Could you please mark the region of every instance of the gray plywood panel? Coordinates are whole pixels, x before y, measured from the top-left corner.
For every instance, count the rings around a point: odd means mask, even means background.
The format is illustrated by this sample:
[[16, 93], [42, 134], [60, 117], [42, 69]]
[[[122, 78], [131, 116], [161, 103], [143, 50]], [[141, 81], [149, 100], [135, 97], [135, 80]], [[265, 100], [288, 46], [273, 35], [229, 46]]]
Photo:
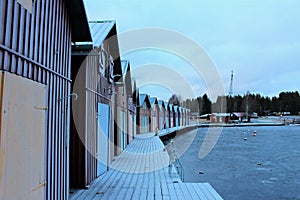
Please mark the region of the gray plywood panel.
[[0, 199], [43, 199], [45, 194], [45, 147], [45, 136], [46, 100], [46, 86], [18, 76], [7, 73], [1, 73], [3, 77], [2, 92], [1, 121], [0, 156]]

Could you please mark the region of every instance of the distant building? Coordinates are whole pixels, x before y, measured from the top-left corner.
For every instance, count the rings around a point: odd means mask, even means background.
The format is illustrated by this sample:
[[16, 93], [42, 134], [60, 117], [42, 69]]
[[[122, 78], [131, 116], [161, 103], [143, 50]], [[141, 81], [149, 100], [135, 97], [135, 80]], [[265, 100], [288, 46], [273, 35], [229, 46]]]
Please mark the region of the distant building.
[[137, 134], [146, 133], [151, 131], [151, 109], [149, 98], [150, 97], [146, 94], [138, 94], [137, 99], [138, 104], [137, 107], [137, 120], [136, 118], [137, 124]]
[[151, 126], [150, 131], [155, 132], [157, 128], [158, 130], [159, 124], [159, 107], [158, 102], [156, 97], [151, 97], [149, 98], [151, 110]]
[[231, 117], [233, 120], [237, 120], [241, 122], [245, 119], [246, 119], [247, 115], [245, 112], [233, 112]]
[[191, 114], [191, 110], [190, 109], [186, 109], [186, 125], [189, 125], [190, 123]]
[[136, 107], [134, 103], [134, 91], [136, 90], [135, 81], [132, 79], [130, 62], [126, 60], [127, 61], [122, 61], [122, 68], [123, 80], [125, 87], [126, 94], [127, 108], [127, 115], [128, 119], [127, 128], [127, 139], [128, 137], [127, 144], [129, 144], [130, 143], [136, 134], [135, 126], [136, 116]]
[[231, 117], [230, 113], [212, 113], [210, 116], [210, 122], [213, 123], [228, 123], [230, 119], [230, 115]]
[[180, 115], [179, 110], [179, 106], [175, 105], [173, 105], [173, 120], [174, 118], [173, 125], [174, 127], [178, 127], [179, 125], [179, 119]]
[[170, 104], [169, 102], [169, 128], [175, 127], [175, 123], [174, 116], [175, 115], [174, 111], [173, 104]]
[[166, 127], [166, 111], [165, 104], [163, 100], [158, 100], [159, 110], [159, 130], [165, 129]]
[[170, 104], [168, 102], [164, 102], [165, 108], [165, 128], [170, 128]]
[[179, 126], [183, 126], [183, 117], [184, 113], [183, 112], [183, 108], [181, 107], [179, 107]]
[[114, 119], [115, 123], [115, 142], [114, 140], [115, 148], [115, 155], [119, 155], [126, 147], [133, 138], [133, 134], [134, 129], [133, 124], [135, 112], [135, 107], [133, 103], [132, 96], [133, 92], [132, 91], [132, 85], [131, 76], [130, 65], [129, 61], [121, 61], [122, 70], [120, 74], [121, 75], [117, 82], [114, 83], [116, 100], [115, 101], [115, 110], [116, 110]]

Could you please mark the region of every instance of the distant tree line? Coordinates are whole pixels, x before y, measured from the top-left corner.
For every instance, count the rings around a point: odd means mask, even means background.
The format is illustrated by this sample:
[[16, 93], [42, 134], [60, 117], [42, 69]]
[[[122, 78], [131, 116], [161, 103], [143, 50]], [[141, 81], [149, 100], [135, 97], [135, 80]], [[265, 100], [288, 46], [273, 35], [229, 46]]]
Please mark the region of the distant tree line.
[[195, 112], [201, 114], [199, 115], [208, 114], [214, 112], [229, 112], [227, 113], [236, 112], [245, 112], [252, 113], [254, 112], [261, 116], [276, 113], [290, 112], [291, 115], [298, 115], [300, 111], [300, 96], [298, 91], [293, 92], [281, 92], [278, 96], [270, 97], [265, 97], [258, 94], [252, 94], [248, 92], [244, 95], [226, 96], [219, 96], [213, 104], [205, 93], [202, 97], [198, 97], [193, 99], [188, 99], [184, 100], [182, 104], [186, 107], [191, 109], [191, 112]]
[[210, 99], [208, 98], [207, 94], [204, 94], [201, 98], [200, 96], [194, 99], [185, 99], [187, 100], [183, 101], [183, 105], [191, 110], [191, 112], [196, 112], [200, 114], [200, 115], [207, 114], [211, 113], [212, 111], [212, 103]]

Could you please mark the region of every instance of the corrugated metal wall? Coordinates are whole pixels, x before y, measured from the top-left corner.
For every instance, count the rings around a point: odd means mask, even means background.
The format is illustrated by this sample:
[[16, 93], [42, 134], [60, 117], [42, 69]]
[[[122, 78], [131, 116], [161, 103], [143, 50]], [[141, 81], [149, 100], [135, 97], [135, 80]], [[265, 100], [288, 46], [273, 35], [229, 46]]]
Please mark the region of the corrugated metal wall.
[[63, 0], [36, 0], [32, 8], [32, 14], [27, 11], [15, 0], [0, 0], [0, 63], [0, 69], [4, 70], [47, 85], [48, 87], [48, 92], [47, 96], [48, 100], [46, 141], [46, 178], [47, 182], [46, 189], [46, 193], [47, 199], [67, 199], [68, 182], [67, 177], [68, 166], [67, 137], [69, 114], [68, 109], [69, 99], [67, 98], [59, 101], [57, 100], [70, 94], [70, 77], [71, 31], [66, 7]]
[[98, 101], [98, 97], [97, 93], [99, 93], [97, 86], [100, 79], [100, 75], [98, 72], [98, 59], [95, 59], [95, 56], [88, 56], [86, 64], [86, 72], [87, 76], [86, 89], [87, 87], [86, 96], [87, 107], [86, 118], [86, 133], [88, 136], [86, 141], [87, 141], [86, 147], [88, 151], [86, 152], [87, 164], [87, 175], [86, 180], [87, 184], [88, 184], [97, 177], [97, 162], [96, 158], [97, 148], [97, 131], [98, 123], [97, 119]]

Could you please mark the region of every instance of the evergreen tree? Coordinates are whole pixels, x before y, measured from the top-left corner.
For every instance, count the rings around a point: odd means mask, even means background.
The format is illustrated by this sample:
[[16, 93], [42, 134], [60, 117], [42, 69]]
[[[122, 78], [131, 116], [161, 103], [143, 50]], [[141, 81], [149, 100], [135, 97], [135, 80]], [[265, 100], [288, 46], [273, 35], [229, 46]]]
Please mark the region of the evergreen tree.
[[202, 114], [210, 114], [212, 110], [212, 104], [206, 93], [202, 96], [202, 107], [201, 111], [202, 109]]

